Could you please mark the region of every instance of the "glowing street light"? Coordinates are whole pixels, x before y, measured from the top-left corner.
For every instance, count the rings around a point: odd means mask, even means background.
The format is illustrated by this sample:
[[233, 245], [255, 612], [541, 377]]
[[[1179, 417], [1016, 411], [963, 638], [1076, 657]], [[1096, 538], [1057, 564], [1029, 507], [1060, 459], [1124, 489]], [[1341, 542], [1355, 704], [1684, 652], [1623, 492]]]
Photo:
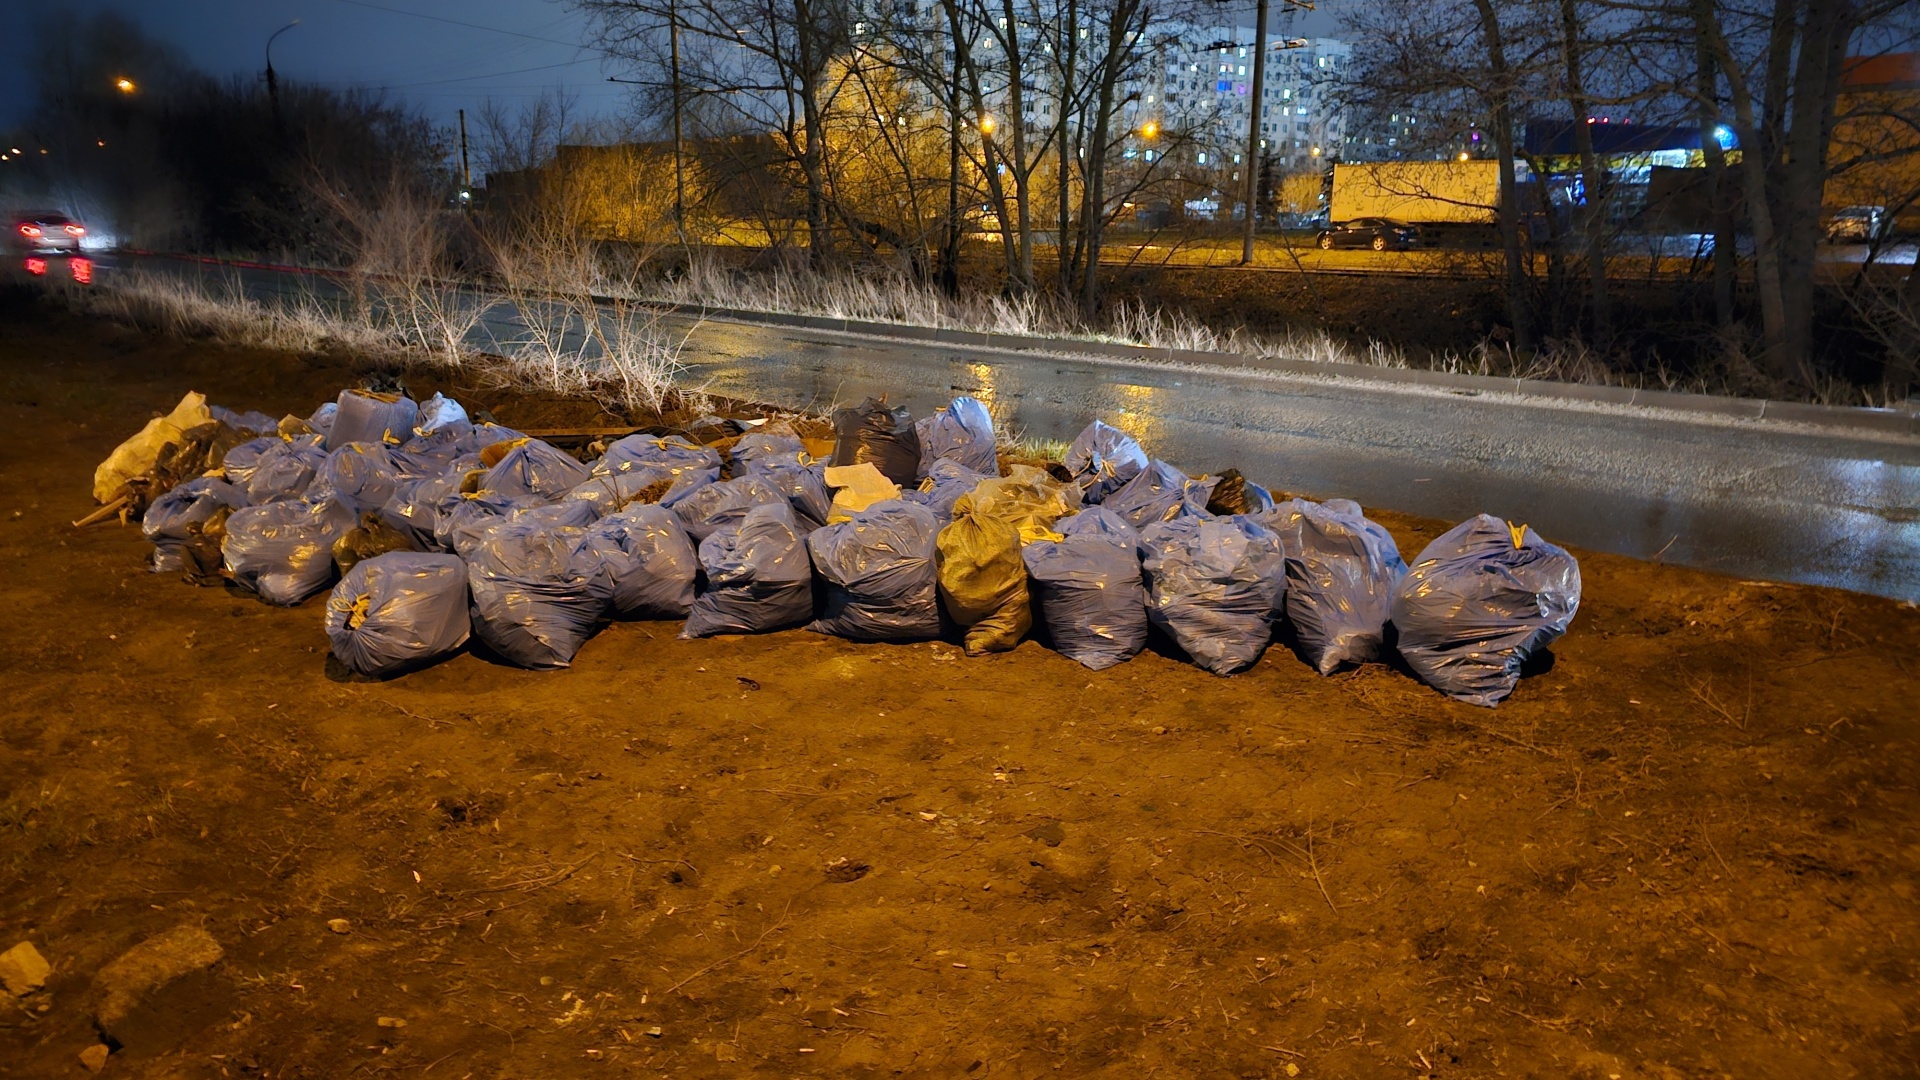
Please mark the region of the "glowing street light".
[[991, 135], [997, 127], [997, 122], [993, 116], [989, 115], [983, 115], [979, 120], [978, 127], [982, 134], [987, 135]]
[[115, 80], [114, 85], [117, 90], [124, 94], [132, 94], [137, 90], [137, 86], [131, 79], [124, 77], [120, 77]]
[[1141, 127], [1141, 136], [1147, 139], [1152, 139], [1156, 138], [1159, 132], [1159, 125], [1154, 121], [1148, 121]]
[[1470, 160], [1470, 156], [1469, 152], [1462, 150], [1457, 156], [1457, 161], [1465, 162]]

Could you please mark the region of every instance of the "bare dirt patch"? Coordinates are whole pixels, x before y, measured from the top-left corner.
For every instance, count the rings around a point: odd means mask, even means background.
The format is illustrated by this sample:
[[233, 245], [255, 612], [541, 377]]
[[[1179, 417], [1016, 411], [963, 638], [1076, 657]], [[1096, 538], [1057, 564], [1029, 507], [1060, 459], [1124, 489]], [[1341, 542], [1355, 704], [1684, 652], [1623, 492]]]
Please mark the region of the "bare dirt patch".
[[[0, 1076], [80, 1075], [95, 975], [138, 942], [186, 924], [205, 928], [225, 956], [160, 993], [106, 1071], [135, 1077], [1206, 1076], [1880, 1077], [1909, 1074], [1917, 1060], [1916, 613], [1886, 600], [1722, 577], [1582, 552], [1587, 602], [1550, 664], [1495, 712], [1451, 703], [1384, 665], [1323, 680], [1281, 646], [1245, 675], [1215, 679], [1163, 649], [1097, 675], [1036, 645], [970, 659], [953, 644], [862, 646], [803, 632], [685, 642], [671, 623], [611, 625], [559, 674], [496, 667], [470, 655], [387, 684], [329, 681], [318, 599], [292, 610], [146, 573], [138, 533], [109, 526], [75, 533], [93, 466], [115, 442], [191, 388], [227, 405], [304, 413], [354, 376], [343, 362], [156, 341], [13, 310], [0, 334], [0, 552], [10, 616], [0, 628], [0, 949], [30, 939], [53, 965], [46, 990], [0, 1002]], [[1409, 553], [1444, 525], [1381, 514]], [[510, 424], [515, 403], [476, 400]]]

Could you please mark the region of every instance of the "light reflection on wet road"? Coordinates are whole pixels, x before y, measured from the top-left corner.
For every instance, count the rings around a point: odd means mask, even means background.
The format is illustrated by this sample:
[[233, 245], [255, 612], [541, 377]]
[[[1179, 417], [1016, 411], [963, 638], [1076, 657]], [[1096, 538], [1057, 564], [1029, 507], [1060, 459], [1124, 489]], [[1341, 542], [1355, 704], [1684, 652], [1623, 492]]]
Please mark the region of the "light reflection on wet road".
[[1453, 520], [1483, 511], [1531, 524], [1545, 536], [1580, 546], [1761, 578], [1818, 583], [1920, 601], [1920, 440], [1846, 437], [1831, 432], [1549, 405], [1501, 396], [1468, 397], [1265, 375], [1239, 375], [902, 343], [881, 343], [828, 333], [709, 322], [693, 333], [688, 358], [716, 393], [816, 408], [883, 392], [921, 415], [960, 392], [991, 404], [997, 421], [1033, 438], [1068, 440], [1095, 416], [1135, 434], [1152, 453], [1192, 472], [1236, 466], [1255, 481], [1315, 497], [1347, 496], [1370, 506]]

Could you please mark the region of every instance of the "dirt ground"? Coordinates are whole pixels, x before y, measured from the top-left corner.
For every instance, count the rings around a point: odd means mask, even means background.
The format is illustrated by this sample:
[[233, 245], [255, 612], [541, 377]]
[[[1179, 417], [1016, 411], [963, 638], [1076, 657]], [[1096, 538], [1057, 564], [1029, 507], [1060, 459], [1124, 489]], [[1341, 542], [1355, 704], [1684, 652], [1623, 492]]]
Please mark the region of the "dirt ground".
[[[0, 559], [9, 611], [0, 635], [0, 948], [31, 940], [54, 967], [46, 990], [16, 1001], [0, 991], [0, 1077], [84, 1076], [95, 973], [138, 941], [185, 924], [210, 931], [225, 959], [151, 999], [142, 1033], [106, 1062], [105, 1075], [132, 1077], [1485, 1077], [1894, 1077], [1920, 1073], [1920, 802], [1915, 690], [1920, 611], [1883, 600], [1581, 553], [1586, 601], [1550, 665], [1493, 712], [1449, 702], [1387, 665], [1322, 679], [1282, 646], [1236, 678], [1208, 676], [1165, 647], [1098, 674], [1029, 642], [1010, 654], [967, 659], [954, 644], [858, 645], [805, 632], [681, 642], [674, 624], [613, 624], [563, 673], [515, 671], [468, 655], [385, 684], [329, 679], [320, 597], [289, 610], [144, 571], [147, 547], [133, 527], [69, 528], [89, 507], [91, 468], [119, 440], [192, 388], [230, 406], [305, 413], [354, 377], [345, 363], [162, 341], [13, 307], [0, 312]], [[1381, 514], [1409, 555], [1444, 524]], [[478, 400], [511, 424], [513, 403]]]

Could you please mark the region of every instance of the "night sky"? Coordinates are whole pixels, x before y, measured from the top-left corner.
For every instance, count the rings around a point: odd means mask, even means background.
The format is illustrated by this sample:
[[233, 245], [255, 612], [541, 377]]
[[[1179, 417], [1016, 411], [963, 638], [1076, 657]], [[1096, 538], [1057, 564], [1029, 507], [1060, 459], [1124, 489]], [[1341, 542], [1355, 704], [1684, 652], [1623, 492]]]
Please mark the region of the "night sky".
[[[562, 86], [579, 94], [579, 112], [587, 116], [617, 114], [625, 97], [624, 88], [606, 82], [601, 55], [579, 44], [591, 38], [587, 21], [553, 0], [27, 0], [10, 5], [9, 29], [32, 27], [45, 12], [115, 10], [182, 52], [191, 63], [216, 76], [257, 76], [264, 68], [263, 47], [270, 34], [297, 17], [302, 23], [274, 43], [274, 67], [281, 78], [379, 90], [416, 105], [437, 123], [452, 124], [459, 108], [475, 109], [489, 97], [509, 103], [538, 95], [544, 87]], [[0, 127], [20, 122], [31, 105], [32, 87], [24, 64], [0, 64]], [[1334, 11], [1348, 0], [1323, 0], [1317, 13], [1293, 15], [1290, 28], [1275, 13], [1274, 31], [1296, 34], [1334, 34]], [[1241, 19], [1250, 25], [1252, 6]]]

